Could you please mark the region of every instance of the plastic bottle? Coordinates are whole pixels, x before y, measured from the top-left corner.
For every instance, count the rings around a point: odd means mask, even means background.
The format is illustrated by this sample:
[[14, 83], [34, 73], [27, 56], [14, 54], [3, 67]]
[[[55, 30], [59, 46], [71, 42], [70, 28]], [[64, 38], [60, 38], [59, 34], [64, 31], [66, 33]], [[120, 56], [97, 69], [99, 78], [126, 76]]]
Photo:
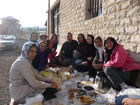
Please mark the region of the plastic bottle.
[[100, 77], [99, 76], [99, 72], [97, 72], [97, 74], [95, 78], [95, 84], [97, 84], [97, 87], [98, 89], [102, 88], [102, 82]]

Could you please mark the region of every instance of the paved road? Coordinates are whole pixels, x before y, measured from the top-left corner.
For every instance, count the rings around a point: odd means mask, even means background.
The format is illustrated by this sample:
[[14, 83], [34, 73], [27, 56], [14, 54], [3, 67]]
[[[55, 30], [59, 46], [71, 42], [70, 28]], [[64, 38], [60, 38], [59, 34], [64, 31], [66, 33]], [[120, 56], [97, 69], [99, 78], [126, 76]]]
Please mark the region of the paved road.
[[0, 51], [0, 105], [9, 105], [9, 101], [10, 97], [8, 88], [9, 84], [9, 72], [11, 65], [20, 54], [18, 50], [16, 49], [14, 50], [10, 50]]

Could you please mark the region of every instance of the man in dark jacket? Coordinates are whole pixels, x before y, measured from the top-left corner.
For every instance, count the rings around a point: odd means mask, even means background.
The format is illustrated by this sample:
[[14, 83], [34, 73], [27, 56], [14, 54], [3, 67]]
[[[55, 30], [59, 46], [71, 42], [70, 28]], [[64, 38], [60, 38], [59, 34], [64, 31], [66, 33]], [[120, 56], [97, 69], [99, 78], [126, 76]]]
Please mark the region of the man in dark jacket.
[[78, 43], [76, 40], [73, 40], [72, 33], [69, 32], [67, 35], [67, 41], [63, 43], [62, 47], [59, 54], [59, 63], [64, 66], [67, 66], [72, 64], [73, 52], [75, 49], [76, 47], [77, 49]]

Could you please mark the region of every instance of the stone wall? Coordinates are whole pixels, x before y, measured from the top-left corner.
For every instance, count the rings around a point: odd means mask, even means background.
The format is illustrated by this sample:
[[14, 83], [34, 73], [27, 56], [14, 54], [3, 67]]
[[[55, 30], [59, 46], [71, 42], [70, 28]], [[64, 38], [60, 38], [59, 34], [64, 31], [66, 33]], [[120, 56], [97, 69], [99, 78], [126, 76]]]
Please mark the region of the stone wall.
[[80, 33], [82, 33], [86, 35], [87, 33], [92, 34], [93, 34], [96, 36], [100, 36], [104, 39], [109, 36], [111, 36], [118, 40], [118, 42], [122, 44], [127, 50], [131, 50], [130, 51], [134, 57], [137, 57], [135, 59], [140, 62], [140, 36], [140, 0], [103, 0], [103, 11], [102, 15], [88, 20], [85, 18], [86, 10], [86, 0], [61, 0], [60, 3], [60, 26], [59, 30], [60, 38], [60, 44], [61, 44], [66, 40], [66, 36], [67, 32], [72, 32], [74, 36], [75, 40], [77, 38], [77, 34]]

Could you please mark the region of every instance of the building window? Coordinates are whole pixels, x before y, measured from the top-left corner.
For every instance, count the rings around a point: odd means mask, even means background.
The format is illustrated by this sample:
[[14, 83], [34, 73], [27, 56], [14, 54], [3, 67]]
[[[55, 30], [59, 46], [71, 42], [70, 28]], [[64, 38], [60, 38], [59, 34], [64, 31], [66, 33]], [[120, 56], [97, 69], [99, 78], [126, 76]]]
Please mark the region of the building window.
[[102, 14], [102, 0], [87, 0], [86, 7], [86, 19], [88, 19], [96, 17]]
[[59, 9], [59, 4], [53, 11], [52, 15], [54, 16], [52, 16], [53, 20], [53, 33], [54, 33], [58, 34], [59, 32], [59, 18], [60, 14]]

